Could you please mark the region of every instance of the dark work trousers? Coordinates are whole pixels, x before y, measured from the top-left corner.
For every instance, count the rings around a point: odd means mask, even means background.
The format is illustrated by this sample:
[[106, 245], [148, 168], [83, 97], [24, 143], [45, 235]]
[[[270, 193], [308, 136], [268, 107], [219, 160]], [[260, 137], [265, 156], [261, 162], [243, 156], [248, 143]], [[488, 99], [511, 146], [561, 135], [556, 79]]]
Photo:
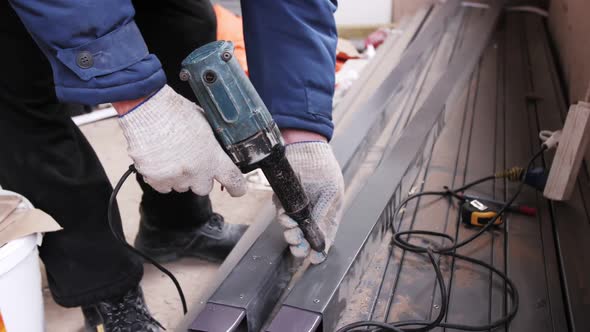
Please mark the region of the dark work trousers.
[[[91, 304], [101, 300], [120, 296], [139, 283], [143, 273], [142, 263], [121, 246], [111, 234], [107, 221], [107, 207], [112, 188], [94, 151], [76, 125], [70, 120], [66, 105], [57, 102], [50, 65], [36, 45], [8, 3], [0, 1], [0, 187], [23, 194], [38, 208], [53, 216], [64, 229], [58, 232], [46, 234], [39, 253], [46, 267], [50, 289], [57, 303], [69, 307]], [[158, 56], [168, 77], [168, 84], [179, 93], [194, 101], [194, 97], [188, 85], [178, 79], [181, 60], [194, 49], [216, 38], [216, 22], [213, 10], [208, 0], [162, 0], [158, 1], [136, 1], [136, 21], [143, 34], [150, 51]], [[150, 216], [151, 224], [164, 230], [192, 228], [209, 219], [212, 213], [209, 198], [187, 193], [158, 194], [139, 179], [143, 191], [142, 211]], [[121, 221], [117, 210], [116, 223], [121, 230]]]

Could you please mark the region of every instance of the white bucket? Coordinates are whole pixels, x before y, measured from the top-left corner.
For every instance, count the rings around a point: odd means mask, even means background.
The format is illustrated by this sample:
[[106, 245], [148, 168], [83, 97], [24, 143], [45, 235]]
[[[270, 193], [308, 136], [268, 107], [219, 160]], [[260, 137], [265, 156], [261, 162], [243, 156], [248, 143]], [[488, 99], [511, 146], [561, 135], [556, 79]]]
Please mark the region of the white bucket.
[[[45, 329], [44, 312], [40, 266], [37, 246], [41, 244], [42, 235], [38, 233], [11, 241], [0, 248], [0, 314], [5, 326], [0, 325], [0, 332], [43, 332]], [[24, 197], [15, 193], [4, 190], [0, 186], [0, 195], [20, 196], [22, 200], [17, 209], [32, 209], [33, 205]]]
[[37, 246], [41, 239], [41, 234], [34, 234], [12, 241], [0, 248], [0, 313], [3, 319], [6, 332], [44, 332], [44, 310], [42, 292], [40, 267]]

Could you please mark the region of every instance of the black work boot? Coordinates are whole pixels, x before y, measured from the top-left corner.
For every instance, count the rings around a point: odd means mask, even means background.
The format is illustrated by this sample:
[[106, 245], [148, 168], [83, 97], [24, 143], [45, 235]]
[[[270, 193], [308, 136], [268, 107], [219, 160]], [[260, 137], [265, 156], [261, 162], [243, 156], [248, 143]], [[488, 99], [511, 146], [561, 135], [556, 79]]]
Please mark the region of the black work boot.
[[141, 217], [139, 231], [134, 244], [136, 248], [159, 262], [168, 262], [176, 260], [182, 257], [195, 257], [214, 262], [219, 262], [225, 259], [247, 229], [248, 225], [225, 223], [223, 217], [216, 213], [212, 213], [209, 219], [198, 227], [181, 230], [164, 229], [153, 226], [148, 215], [143, 213], [143, 209], [140, 208]]
[[82, 309], [85, 320], [85, 330], [88, 332], [161, 332], [164, 328], [151, 315], [147, 309], [141, 288], [138, 286], [129, 291], [122, 297], [118, 299], [108, 300], [103, 301], [91, 306], [83, 306]]

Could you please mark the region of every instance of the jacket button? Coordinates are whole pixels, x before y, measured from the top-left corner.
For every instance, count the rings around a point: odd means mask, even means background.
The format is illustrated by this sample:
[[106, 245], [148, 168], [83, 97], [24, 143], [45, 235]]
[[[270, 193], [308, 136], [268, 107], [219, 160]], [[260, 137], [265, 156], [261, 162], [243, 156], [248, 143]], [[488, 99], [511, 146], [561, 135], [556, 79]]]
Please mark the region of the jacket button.
[[93, 57], [91, 53], [87, 51], [83, 51], [79, 53], [78, 54], [76, 60], [77, 65], [81, 68], [83, 69], [87, 69], [93, 66]]

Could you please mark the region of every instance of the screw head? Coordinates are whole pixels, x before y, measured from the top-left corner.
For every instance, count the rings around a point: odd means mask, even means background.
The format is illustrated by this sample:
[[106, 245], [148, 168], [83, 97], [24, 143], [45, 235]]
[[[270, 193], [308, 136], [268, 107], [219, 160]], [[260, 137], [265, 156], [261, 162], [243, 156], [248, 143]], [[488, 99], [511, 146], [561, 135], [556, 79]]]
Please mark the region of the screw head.
[[207, 83], [211, 84], [215, 82], [217, 78], [217, 77], [216, 73], [210, 70], [208, 70], [204, 72], [203, 76], [203, 80]]
[[232, 54], [228, 51], [224, 51], [221, 55], [222, 60], [226, 62], [230, 60], [232, 58]]
[[313, 302], [317, 304], [318, 303], [320, 303], [320, 300], [318, 299], [314, 299]]
[[185, 69], [182, 69], [179, 74], [179, 77], [181, 81], [187, 81], [189, 80], [191, 76], [189, 71]]

